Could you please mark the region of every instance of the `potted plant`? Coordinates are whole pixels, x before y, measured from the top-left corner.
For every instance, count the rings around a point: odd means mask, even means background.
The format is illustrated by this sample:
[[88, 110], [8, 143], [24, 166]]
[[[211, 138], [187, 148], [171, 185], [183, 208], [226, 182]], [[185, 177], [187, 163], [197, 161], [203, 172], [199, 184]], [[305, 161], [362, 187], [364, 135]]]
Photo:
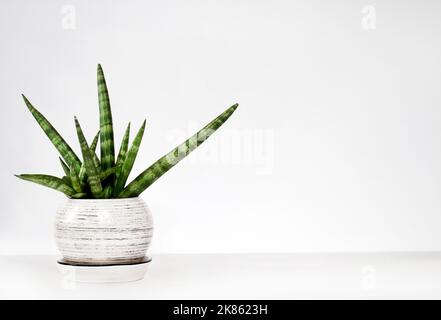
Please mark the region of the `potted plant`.
[[[56, 216], [55, 231], [56, 242], [63, 258], [60, 263], [72, 266], [115, 266], [136, 265], [148, 262], [146, 255], [152, 237], [153, 227], [151, 212], [139, 196], [160, 177], [201, 144], [231, 116], [239, 105], [235, 104], [226, 110], [187, 140], [156, 161], [128, 184], [127, 180], [137, 155], [145, 129], [145, 119], [129, 147], [130, 122], [125, 131], [118, 152], [115, 156], [114, 136], [109, 96], [102, 68], [98, 64], [97, 75], [100, 127], [98, 132], [89, 145], [78, 120], [75, 116], [75, 126], [81, 150], [81, 157], [77, 156], [69, 145], [47, 119], [22, 95], [28, 109], [60, 154], [60, 163], [64, 173], [61, 178], [43, 174], [21, 174], [16, 176], [21, 179], [29, 181], [60, 191], [68, 197], [67, 201], [58, 211]], [[99, 157], [96, 150], [99, 143], [100, 147]]]

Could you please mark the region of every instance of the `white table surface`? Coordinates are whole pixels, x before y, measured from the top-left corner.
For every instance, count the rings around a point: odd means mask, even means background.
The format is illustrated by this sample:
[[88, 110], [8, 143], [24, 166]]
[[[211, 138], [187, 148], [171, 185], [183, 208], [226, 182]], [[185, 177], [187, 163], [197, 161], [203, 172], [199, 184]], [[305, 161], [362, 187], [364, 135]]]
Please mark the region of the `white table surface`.
[[242, 254], [220, 255], [155, 255], [144, 280], [130, 283], [106, 284], [81, 284], [70, 281], [68, 277], [59, 273], [56, 262], [57, 256], [36, 255], [32, 256], [8, 255], [0, 256], [0, 299], [7, 299], [364, 299], [406, 298], [425, 299], [441, 298], [441, 253], [437, 253], [319, 254]]

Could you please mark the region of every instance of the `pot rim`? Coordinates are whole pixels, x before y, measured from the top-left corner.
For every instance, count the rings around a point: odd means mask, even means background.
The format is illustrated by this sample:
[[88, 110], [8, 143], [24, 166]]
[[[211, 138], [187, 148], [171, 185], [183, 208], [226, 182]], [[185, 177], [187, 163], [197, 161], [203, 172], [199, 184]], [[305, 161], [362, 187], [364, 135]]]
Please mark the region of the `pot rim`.
[[88, 199], [83, 199], [67, 198], [68, 201], [77, 202], [113, 202], [126, 201], [130, 201], [143, 200], [141, 197], [137, 196], [138, 197], [121, 198], [117, 198], [99, 199], [100, 198], [95, 199], [91, 198], [93, 199], [86, 198]]

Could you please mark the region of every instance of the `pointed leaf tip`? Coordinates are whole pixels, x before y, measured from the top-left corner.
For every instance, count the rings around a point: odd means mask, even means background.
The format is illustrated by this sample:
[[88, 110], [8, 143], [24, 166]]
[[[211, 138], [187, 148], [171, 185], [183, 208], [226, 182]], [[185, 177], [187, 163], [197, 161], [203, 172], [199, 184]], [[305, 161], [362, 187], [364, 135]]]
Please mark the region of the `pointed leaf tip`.
[[144, 120], [142, 125], [135, 137], [129, 150], [128, 151], [126, 156], [122, 164], [121, 170], [117, 172], [117, 179], [115, 185], [114, 192], [116, 196], [123, 190], [128, 177], [133, 167], [134, 162], [136, 158], [143, 136], [145, 128], [146, 120]]
[[238, 104], [234, 104], [191, 137], [162, 157], [139, 175], [120, 192], [117, 195], [118, 198], [126, 198], [135, 197], [140, 194], [165, 173], [211, 136], [212, 133], [225, 123], [237, 108]]
[[33, 107], [30, 102], [24, 94], [21, 94], [22, 97], [27, 107], [30, 111], [34, 108]]
[[91, 151], [87, 143], [80, 125], [77, 119], [75, 119], [77, 134], [80, 144], [84, 162], [86, 172], [88, 177], [87, 180], [89, 184], [92, 194], [95, 198], [99, 197], [102, 191], [102, 186], [98, 174], [97, 169], [94, 164]]
[[63, 180], [57, 177], [43, 174], [24, 174], [19, 176], [18, 177], [24, 180], [39, 184], [56, 190], [61, 192], [67, 195], [68, 196], [70, 196], [76, 192]]
[[100, 136], [101, 166], [104, 171], [114, 166], [115, 162], [114, 140], [113, 125], [111, 109], [109, 96], [104, 74], [99, 65], [98, 68], [97, 76], [98, 96], [99, 107], [100, 123]]
[[46, 118], [30, 103], [24, 95], [22, 95], [26, 105], [28, 109], [38, 124], [58, 151], [65, 161], [75, 168], [75, 170], [80, 170], [81, 162], [78, 157], [64, 139]]

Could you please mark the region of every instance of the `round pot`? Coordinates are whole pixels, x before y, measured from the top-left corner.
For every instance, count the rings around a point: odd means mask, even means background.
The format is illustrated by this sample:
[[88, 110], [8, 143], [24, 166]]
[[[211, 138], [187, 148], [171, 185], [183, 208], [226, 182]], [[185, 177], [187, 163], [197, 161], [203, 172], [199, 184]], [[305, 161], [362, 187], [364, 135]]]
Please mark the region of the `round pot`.
[[57, 211], [55, 227], [55, 236], [57, 245], [63, 257], [63, 262], [75, 265], [117, 265], [141, 263], [146, 260], [146, 253], [151, 241], [153, 230], [153, 222], [150, 210], [141, 198], [127, 198], [123, 199], [70, 199]]

